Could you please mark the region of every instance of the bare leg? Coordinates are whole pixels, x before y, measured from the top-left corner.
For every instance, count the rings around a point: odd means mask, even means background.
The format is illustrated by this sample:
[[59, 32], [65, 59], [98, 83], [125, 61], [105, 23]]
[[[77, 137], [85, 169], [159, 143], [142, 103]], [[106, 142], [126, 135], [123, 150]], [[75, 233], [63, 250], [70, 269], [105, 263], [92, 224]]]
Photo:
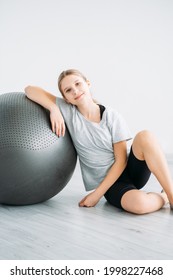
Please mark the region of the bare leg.
[[153, 212], [158, 210], [162, 208], [165, 204], [167, 202], [161, 194], [157, 193], [145, 193], [144, 191], [138, 190], [130, 190], [123, 195], [121, 202], [122, 207], [127, 211], [136, 214], [144, 214]]
[[[173, 181], [167, 164], [166, 159], [156, 139], [152, 133], [148, 131], [140, 131], [136, 136], [133, 142], [132, 148], [133, 150], [134, 156], [140, 160], [145, 160], [150, 170], [155, 176], [161, 185], [167, 195], [171, 206], [173, 207]], [[121, 202], [124, 209], [131, 212], [135, 210], [130, 208], [136, 203], [136, 208], [139, 206], [139, 209], [136, 209], [134, 214], [140, 212], [139, 214], [143, 213], [147, 213], [155, 211], [161, 208], [166, 203], [166, 198], [164, 194], [151, 193], [147, 194], [141, 191], [136, 190], [132, 190], [126, 193], [125, 193], [123, 197]], [[139, 204], [138, 202], [139, 199]]]

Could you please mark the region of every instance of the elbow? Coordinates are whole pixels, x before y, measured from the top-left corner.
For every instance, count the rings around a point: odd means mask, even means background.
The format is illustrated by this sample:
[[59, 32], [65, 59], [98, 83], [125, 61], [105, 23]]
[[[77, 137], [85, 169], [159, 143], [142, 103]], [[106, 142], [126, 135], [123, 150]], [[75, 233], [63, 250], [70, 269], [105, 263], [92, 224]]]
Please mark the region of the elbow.
[[29, 98], [30, 94], [32, 90], [32, 86], [29, 85], [25, 87], [24, 90], [25, 93], [28, 98]]

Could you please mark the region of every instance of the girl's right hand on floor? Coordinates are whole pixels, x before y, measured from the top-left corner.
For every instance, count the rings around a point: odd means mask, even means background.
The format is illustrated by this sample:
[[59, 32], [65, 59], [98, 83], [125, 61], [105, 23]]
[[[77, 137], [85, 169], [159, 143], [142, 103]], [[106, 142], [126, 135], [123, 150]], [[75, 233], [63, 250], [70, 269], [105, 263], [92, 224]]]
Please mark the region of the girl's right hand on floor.
[[60, 137], [65, 135], [65, 124], [64, 119], [58, 107], [55, 105], [50, 111], [50, 118], [52, 129], [53, 132], [56, 133], [57, 136]]

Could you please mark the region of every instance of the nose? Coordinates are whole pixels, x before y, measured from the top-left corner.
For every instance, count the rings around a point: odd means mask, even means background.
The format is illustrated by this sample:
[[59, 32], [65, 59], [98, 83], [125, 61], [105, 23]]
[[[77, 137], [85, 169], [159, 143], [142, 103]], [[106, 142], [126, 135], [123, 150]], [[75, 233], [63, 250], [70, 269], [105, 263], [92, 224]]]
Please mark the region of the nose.
[[73, 95], [77, 95], [78, 91], [78, 89], [77, 88], [73, 88]]

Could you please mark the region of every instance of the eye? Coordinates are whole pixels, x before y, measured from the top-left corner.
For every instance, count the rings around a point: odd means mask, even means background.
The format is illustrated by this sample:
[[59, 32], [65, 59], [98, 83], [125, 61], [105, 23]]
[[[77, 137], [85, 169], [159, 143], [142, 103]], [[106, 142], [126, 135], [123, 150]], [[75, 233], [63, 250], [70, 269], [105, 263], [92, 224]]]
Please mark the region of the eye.
[[70, 88], [66, 90], [66, 93], [70, 93], [71, 89]]
[[81, 83], [80, 82], [76, 82], [76, 86], [79, 86]]

